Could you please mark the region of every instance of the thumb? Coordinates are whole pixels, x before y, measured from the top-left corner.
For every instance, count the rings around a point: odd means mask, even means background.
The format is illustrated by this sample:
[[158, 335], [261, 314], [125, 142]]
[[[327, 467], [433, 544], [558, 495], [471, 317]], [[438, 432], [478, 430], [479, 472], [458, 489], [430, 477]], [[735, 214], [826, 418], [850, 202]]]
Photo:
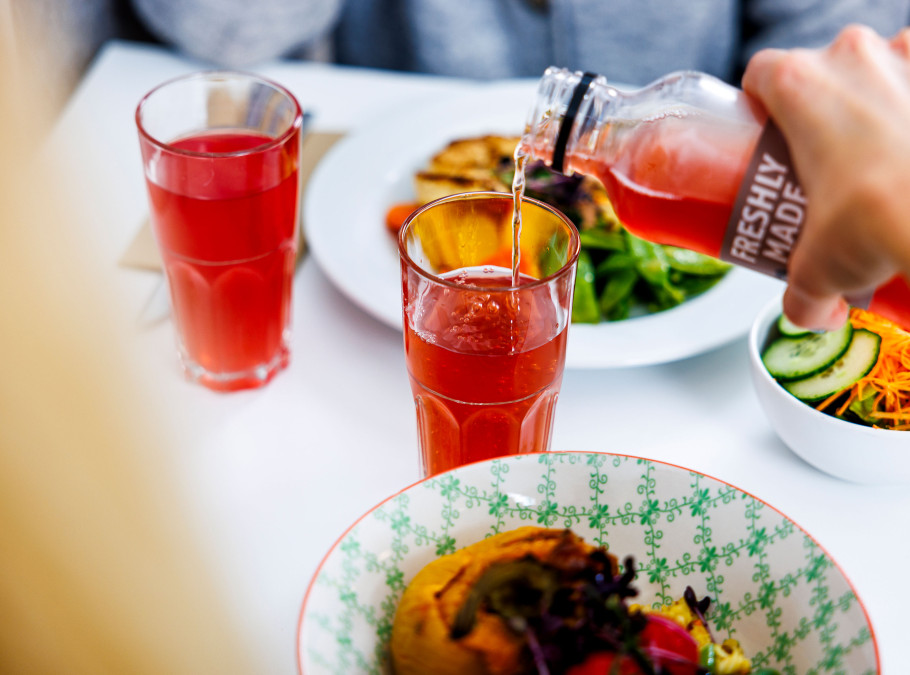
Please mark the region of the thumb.
[[841, 327], [848, 319], [849, 308], [846, 302], [840, 295], [815, 295], [799, 286], [791, 284], [786, 289], [783, 300], [784, 313], [790, 321], [801, 327], [813, 330], [834, 330]]
[[774, 89], [772, 75], [788, 52], [784, 50], [768, 48], [755, 53], [748, 62], [741, 81], [743, 90], [760, 100], [767, 101], [771, 98], [771, 93]]

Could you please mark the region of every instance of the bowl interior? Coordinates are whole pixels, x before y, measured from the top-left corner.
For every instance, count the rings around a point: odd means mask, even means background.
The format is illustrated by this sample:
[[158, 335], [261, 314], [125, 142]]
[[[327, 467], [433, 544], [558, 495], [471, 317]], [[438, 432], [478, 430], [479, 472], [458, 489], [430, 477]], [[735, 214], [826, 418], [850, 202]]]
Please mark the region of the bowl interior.
[[808, 463], [831, 475], [850, 482], [873, 484], [904, 484], [910, 482], [910, 455], [907, 442], [910, 438], [906, 431], [873, 428], [838, 418], [820, 411], [791, 395], [769, 374], [761, 359], [761, 353], [770, 340], [778, 336], [776, 321], [782, 310], [781, 301], [779, 297], [767, 305], [757, 317], [750, 332], [749, 349], [751, 373], [759, 401], [773, 429], [790, 449]]
[[493, 534], [527, 524], [556, 528], [570, 528], [591, 542], [607, 546], [621, 561], [631, 554], [638, 569], [639, 602], [668, 603], [680, 597], [687, 586], [713, 599], [708, 616], [715, 638], [733, 637], [741, 642], [754, 667], [766, 666], [793, 673], [820, 672], [877, 673], [878, 667], [876, 643], [863, 608], [847, 579], [819, 545], [787, 517], [754, 497], [716, 479], [675, 466], [628, 456], [573, 452], [518, 456], [474, 464], [425, 480], [388, 499], [357, 522], [329, 551], [308, 589], [299, 621], [298, 651], [301, 673], [388, 673], [387, 649], [398, 598], [412, 577], [429, 561]]

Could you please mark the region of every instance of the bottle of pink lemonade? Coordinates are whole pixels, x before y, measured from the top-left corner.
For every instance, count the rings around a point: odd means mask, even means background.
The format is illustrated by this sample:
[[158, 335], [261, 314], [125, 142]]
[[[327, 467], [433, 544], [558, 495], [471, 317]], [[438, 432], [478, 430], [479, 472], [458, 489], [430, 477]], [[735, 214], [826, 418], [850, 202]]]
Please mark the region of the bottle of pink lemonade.
[[[551, 67], [543, 74], [518, 152], [543, 161], [558, 173], [579, 173], [595, 177], [603, 183], [619, 219], [630, 232], [651, 242], [684, 247], [785, 280], [788, 260], [805, 220], [807, 204], [780, 131], [744, 92], [710, 75], [692, 71], [674, 72], [640, 89], [626, 92], [610, 86], [602, 76]], [[873, 311], [910, 329], [910, 286], [904, 276], [896, 276], [876, 289], [847, 299], [853, 304]]]

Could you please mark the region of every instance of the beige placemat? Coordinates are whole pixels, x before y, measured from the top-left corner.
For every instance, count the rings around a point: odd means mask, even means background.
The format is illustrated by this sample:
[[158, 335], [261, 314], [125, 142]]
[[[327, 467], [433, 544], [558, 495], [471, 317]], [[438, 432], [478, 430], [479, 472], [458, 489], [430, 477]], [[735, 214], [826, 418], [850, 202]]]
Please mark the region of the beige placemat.
[[[119, 260], [119, 265], [125, 267], [150, 270], [161, 270], [161, 263], [155, 240], [147, 218], [141, 225]], [[340, 133], [308, 133], [304, 139], [302, 149], [302, 160], [300, 169], [301, 195], [305, 192], [307, 183], [319, 161], [337, 141], [344, 136]], [[306, 249], [305, 241], [301, 241], [299, 251], [302, 258]]]

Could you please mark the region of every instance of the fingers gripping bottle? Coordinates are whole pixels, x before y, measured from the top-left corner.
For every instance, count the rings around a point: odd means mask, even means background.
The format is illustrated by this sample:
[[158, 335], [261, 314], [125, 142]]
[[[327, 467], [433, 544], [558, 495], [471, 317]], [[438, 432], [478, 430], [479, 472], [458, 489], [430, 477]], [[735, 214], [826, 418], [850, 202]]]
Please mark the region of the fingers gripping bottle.
[[[649, 241], [693, 250], [785, 280], [788, 260], [805, 220], [807, 204], [791, 162], [785, 140], [761, 107], [741, 90], [707, 74], [691, 71], [674, 72], [638, 90], [621, 91], [609, 85], [602, 76], [551, 67], [543, 74], [518, 152], [548, 163], [557, 173], [581, 173], [601, 180], [619, 218], [630, 232]], [[910, 289], [905, 278], [898, 276], [871, 292], [847, 299], [852, 303], [872, 310], [906, 327], [910, 327]]]

